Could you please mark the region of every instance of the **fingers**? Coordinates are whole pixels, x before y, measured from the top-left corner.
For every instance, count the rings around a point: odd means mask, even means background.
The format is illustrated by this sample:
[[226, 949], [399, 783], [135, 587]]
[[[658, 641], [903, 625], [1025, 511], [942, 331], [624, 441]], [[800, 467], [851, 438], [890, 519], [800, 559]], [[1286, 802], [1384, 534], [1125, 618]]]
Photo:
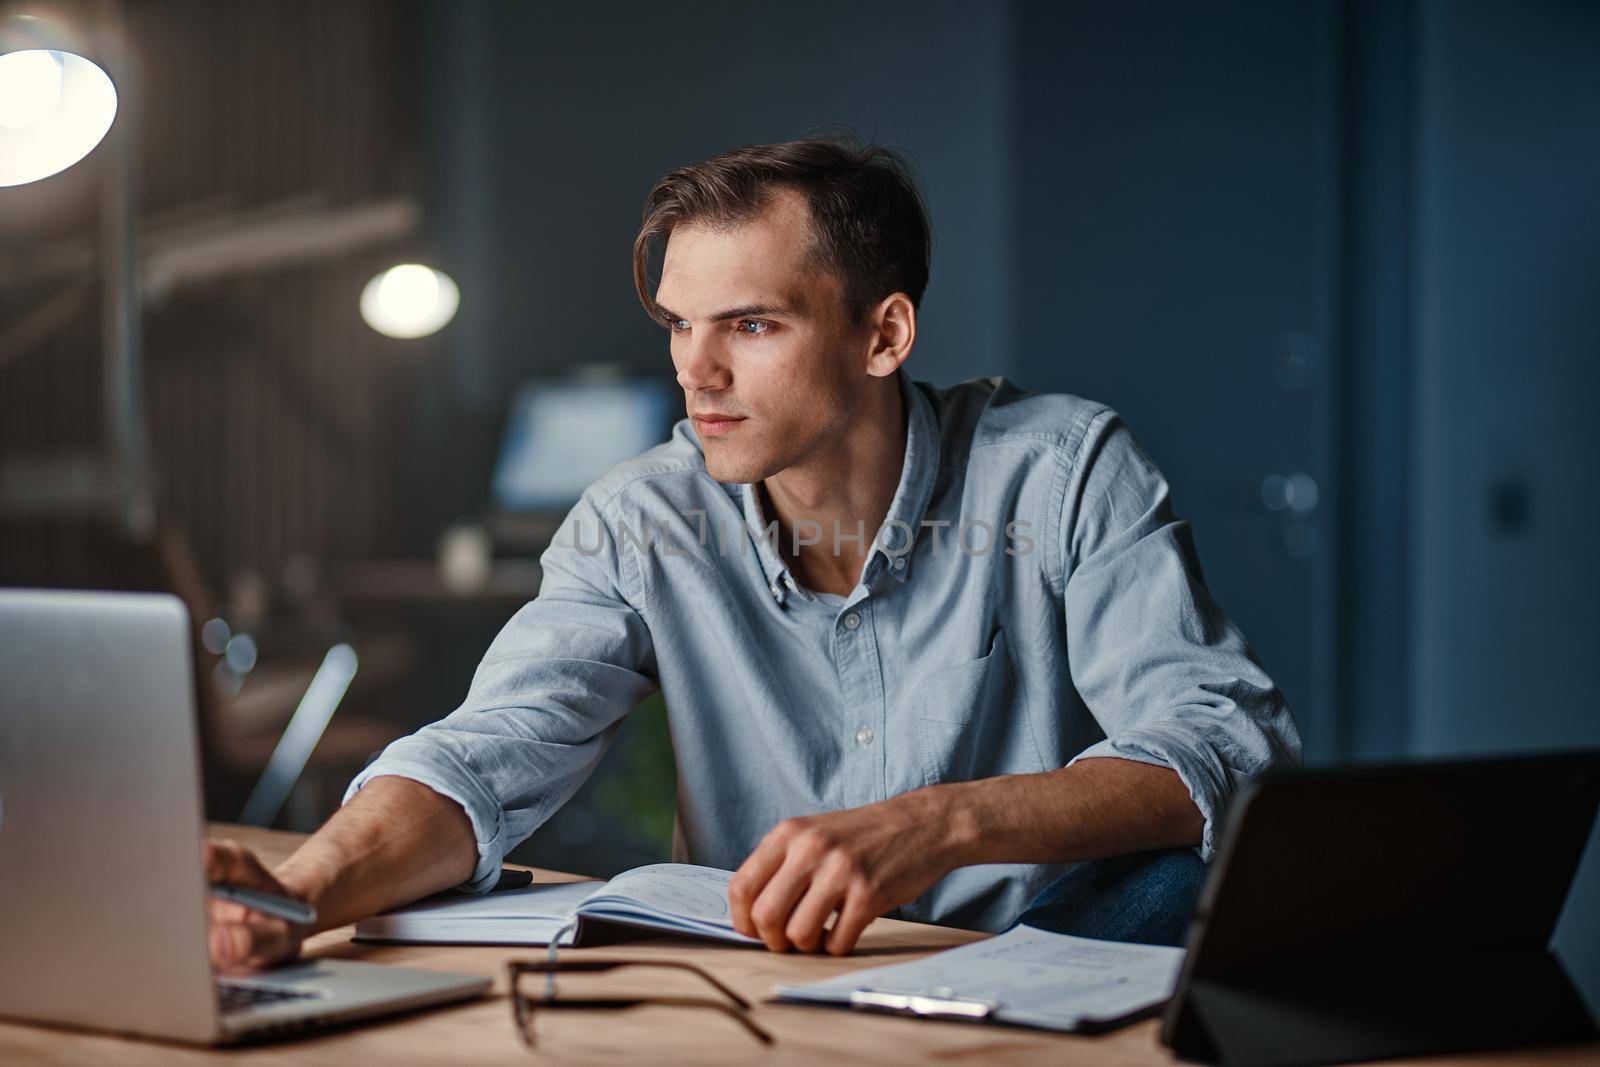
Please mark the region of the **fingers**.
[[[842, 846], [838, 833], [812, 819], [800, 818], [783, 821], [767, 835], [730, 881], [728, 898], [736, 930], [759, 938], [774, 952], [796, 947], [804, 951], [826, 950], [839, 956], [851, 952], [865, 927], [883, 910], [859, 859]], [[831, 932], [827, 921], [837, 913]]]
[[250, 916], [252, 910], [244, 905], [235, 902], [211, 898], [208, 902], [208, 913], [211, 924], [242, 923]]
[[809, 887], [814, 871], [811, 860], [794, 850], [790, 850], [778, 871], [768, 882], [750, 908], [750, 917], [757, 934], [772, 951], [780, 952], [789, 949], [791, 943], [785, 932], [796, 904]]
[[[299, 935], [288, 921], [260, 913], [235, 902], [212, 900], [208, 904], [209, 929], [208, 948], [213, 966], [219, 970], [230, 971], [257, 969], [293, 956], [298, 950]], [[242, 886], [286, 896], [291, 895], [252, 852], [233, 841], [206, 841], [203, 848], [205, 875], [210, 884]]]
[[786, 842], [793, 832], [787, 821], [780, 824], [767, 834], [730, 880], [728, 891], [729, 906], [734, 928], [747, 936], [760, 936], [751, 916], [751, 908], [774, 874], [780, 869], [786, 856]]
[[250, 970], [265, 967], [294, 955], [297, 946], [289, 923], [283, 920], [250, 912], [246, 909], [246, 916], [240, 921], [213, 921], [210, 928], [208, 946], [213, 966], [222, 971]]
[[827, 921], [843, 903], [847, 895], [848, 873], [843, 864], [835, 862], [826, 865], [812, 880], [809, 887], [790, 916], [784, 931], [788, 941], [801, 951], [814, 952], [822, 947]]
[[845, 955], [852, 951], [865, 928], [876, 918], [878, 913], [869, 894], [864, 889], [859, 887], [850, 891], [836, 921], [826, 937], [826, 951], [833, 955]]
[[210, 884], [236, 885], [286, 895], [282, 885], [251, 851], [230, 840], [204, 842], [203, 852], [206, 875]]

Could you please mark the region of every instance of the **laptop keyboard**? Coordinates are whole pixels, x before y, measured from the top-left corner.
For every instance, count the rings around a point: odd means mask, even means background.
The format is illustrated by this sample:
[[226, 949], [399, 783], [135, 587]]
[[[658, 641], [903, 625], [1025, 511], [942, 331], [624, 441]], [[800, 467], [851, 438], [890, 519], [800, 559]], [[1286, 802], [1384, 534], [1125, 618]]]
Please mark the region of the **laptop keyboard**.
[[320, 998], [323, 994], [316, 991], [300, 990], [224, 981], [216, 981], [216, 985], [221, 1011], [225, 1013], [239, 1011], [263, 1005]]

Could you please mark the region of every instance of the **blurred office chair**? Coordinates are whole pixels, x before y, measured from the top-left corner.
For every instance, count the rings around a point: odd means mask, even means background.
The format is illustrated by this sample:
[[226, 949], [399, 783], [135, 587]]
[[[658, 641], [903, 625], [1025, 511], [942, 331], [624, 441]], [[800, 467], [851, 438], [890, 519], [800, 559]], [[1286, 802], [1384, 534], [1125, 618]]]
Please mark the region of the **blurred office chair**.
[[340, 643], [329, 649], [304, 692], [237, 820], [246, 825], [268, 827], [277, 819], [356, 674], [359, 659], [350, 644]]
[[[267, 627], [278, 639], [265, 641], [264, 661], [243, 667], [249, 685], [219, 683], [237, 669], [227, 661], [226, 643], [208, 643], [202, 629], [218, 620], [218, 605], [179, 527], [166, 521], [158, 522], [154, 542], [164, 586], [187, 604], [194, 630], [195, 685], [201, 723], [202, 753], [208, 784], [208, 811], [221, 818], [238, 811], [238, 822], [270, 828], [287, 809], [290, 825], [311, 829], [337, 805], [345, 782], [377, 751], [402, 732], [397, 726], [368, 717], [347, 714], [333, 721], [362, 664], [364, 677], [378, 684], [401, 676], [412, 651], [405, 640], [380, 634], [326, 646], [316, 633], [286, 633], [294, 626]], [[239, 799], [248, 783], [249, 792], [241, 807]]]

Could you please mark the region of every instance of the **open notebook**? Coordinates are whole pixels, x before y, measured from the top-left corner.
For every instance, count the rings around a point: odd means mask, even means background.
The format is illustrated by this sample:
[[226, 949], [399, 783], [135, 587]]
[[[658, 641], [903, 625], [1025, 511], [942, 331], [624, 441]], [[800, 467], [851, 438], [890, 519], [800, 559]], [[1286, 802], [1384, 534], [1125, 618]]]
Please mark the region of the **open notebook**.
[[592, 920], [648, 928], [673, 934], [757, 945], [762, 942], [734, 931], [726, 899], [730, 872], [695, 865], [664, 863], [631, 869], [602, 884], [594, 881], [544, 884], [474, 896], [450, 894], [375, 916], [356, 924], [356, 940], [451, 943], [545, 945], [560, 934], [559, 945], [579, 944]]

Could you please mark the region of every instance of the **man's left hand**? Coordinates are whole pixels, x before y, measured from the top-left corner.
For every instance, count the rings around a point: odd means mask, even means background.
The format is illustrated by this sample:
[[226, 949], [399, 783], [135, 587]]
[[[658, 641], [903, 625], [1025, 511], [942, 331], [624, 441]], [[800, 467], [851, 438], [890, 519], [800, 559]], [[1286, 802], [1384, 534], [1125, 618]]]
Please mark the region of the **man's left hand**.
[[[849, 954], [867, 924], [891, 908], [913, 900], [957, 865], [953, 860], [954, 836], [943, 794], [936, 786], [845, 811], [785, 819], [770, 831], [731, 878], [729, 900], [735, 930], [762, 939], [770, 950], [826, 951], [835, 955]], [[836, 912], [838, 916], [830, 930], [825, 925]]]

